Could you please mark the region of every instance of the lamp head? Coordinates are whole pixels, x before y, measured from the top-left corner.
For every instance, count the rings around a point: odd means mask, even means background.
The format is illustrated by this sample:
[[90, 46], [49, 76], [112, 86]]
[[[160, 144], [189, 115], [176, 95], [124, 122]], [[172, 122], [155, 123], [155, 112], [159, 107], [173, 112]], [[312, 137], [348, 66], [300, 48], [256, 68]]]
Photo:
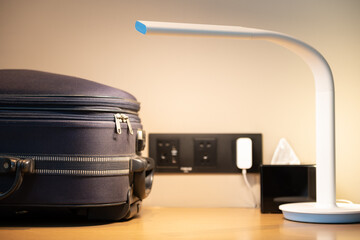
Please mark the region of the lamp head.
[[139, 21], [136, 21], [135, 26], [136, 30], [141, 33], [145, 35], [147, 31], [146, 25]]

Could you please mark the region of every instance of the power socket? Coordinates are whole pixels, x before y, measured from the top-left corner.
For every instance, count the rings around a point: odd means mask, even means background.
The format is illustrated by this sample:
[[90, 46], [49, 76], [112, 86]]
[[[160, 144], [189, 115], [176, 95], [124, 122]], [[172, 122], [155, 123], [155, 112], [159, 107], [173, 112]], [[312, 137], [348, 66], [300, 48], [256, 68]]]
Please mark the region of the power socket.
[[166, 173], [239, 173], [242, 171], [236, 166], [237, 152], [236, 140], [240, 138], [247, 138], [251, 139], [252, 154], [251, 152], [252, 165], [247, 171], [250, 173], [259, 173], [262, 160], [262, 134], [239, 134], [235, 133], [233, 134], [149, 134], [149, 156], [155, 160], [156, 164], [155, 171]]
[[179, 154], [179, 141], [178, 139], [174, 139], [168, 138], [170, 139], [157, 139], [156, 143], [157, 149], [157, 155], [156, 157], [157, 161], [157, 165], [160, 167], [171, 167], [169, 168], [177, 167], [179, 164], [179, 157], [178, 152]]
[[216, 138], [195, 138], [194, 141], [194, 164], [195, 166], [208, 167], [215, 167], [217, 163], [217, 143]]

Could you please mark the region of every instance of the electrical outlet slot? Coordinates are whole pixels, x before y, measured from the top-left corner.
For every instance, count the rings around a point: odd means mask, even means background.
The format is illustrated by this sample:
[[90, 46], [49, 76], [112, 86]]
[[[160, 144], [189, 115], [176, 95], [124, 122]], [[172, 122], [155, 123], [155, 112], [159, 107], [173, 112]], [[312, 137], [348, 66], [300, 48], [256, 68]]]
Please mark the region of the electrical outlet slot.
[[195, 138], [194, 141], [194, 165], [200, 167], [216, 167], [217, 163], [217, 143], [216, 138]]
[[179, 140], [177, 139], [158, 139], [156, 143], [157, 151], [157, 165], [160, 167], [177, 167], [179, 164]]

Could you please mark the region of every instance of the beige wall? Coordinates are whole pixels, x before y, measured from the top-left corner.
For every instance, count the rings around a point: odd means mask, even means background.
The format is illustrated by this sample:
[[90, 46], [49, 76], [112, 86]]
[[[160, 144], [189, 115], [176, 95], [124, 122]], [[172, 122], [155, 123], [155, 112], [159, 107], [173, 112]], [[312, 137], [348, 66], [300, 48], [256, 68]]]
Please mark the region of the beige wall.
[[[142, 103], [141, 117], [148, 133], [164, 133], [168, 132], [185, 133], [263, 133], [264, 162], [269, 163], [280, 137], [286, 137], [303, 163], [315, 163], [315, 146], [314, 85], [310, 70], [297, 56], [282, 48], [267, 42], [238, 40], [171, 37], [145, 37], [134, 31], [134, 23], [137, 19], [148, 20], [188, 22], [243, 26], [261, 28], [287, 33], [304, 41], [315, 47], [325, 56], [333, 70], [336, 91], [337, 197], [360, 202], [360, 123], [360, 1], [340, 0], [272, 0], [154, 0], [150, 1], [90, 0], [31, 0], [0, 0], [0, 68], [21, 68], [42, 70], [78, 76], [127, 90], [136, 96]], [[149, 205], [198, 206], [251, 206], [251, 198], [245, 187], [240, 175], [205, 175], [157, 175], [151, 197], [145, 203]], [[254, 189], [259, 195], [258, 174], [249, 177]]]

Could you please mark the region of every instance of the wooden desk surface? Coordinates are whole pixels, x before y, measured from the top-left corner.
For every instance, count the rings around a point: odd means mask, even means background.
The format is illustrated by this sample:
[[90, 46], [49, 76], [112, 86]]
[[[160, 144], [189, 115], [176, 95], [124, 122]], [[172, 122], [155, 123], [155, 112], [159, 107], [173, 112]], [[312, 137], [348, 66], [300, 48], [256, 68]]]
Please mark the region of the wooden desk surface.
[[259, 209], [223, 208], [150, 208], [148, 207], [143, 209], [141, 216], [129, 221], [104, 224], [92, 224], [81, 222], [59, 222], [39, 221], [39, 220], [28, 222], [0, 222], [0, 240], [11, 240], [74, 239], [80, 240], [105, 239], [225, 239], [285, 239], [289, 240], [298, 239], [360, 239], [360, 224], [344, 224], [340, 225], [310, 224], [293, 222], [284, 220], [282, 214], [261, 214]]

